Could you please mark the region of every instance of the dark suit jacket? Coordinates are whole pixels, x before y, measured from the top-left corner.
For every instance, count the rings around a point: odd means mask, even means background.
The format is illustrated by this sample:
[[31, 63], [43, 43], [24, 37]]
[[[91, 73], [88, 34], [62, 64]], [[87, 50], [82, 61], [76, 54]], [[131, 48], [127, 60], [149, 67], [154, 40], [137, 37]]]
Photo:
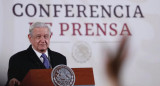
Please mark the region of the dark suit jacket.
[[[45, 69], [45, 67], [36, 54], [32, 48], [31, 44], [28, 49], [17, 53], [10, 58], [9, 62], [8, 75], [8, 79], [7, 83], [11, 80], [9, 79], [15, 78], [19, 80], [20, 81], [24, 80], [23, 79], [30, 69]], [[68, 64], [66, 62], [66, 57], [59, 53], [52, 51], [49, 49], [48, 48], [48, 53], [50, 58], [50, 62], [52, 66], [52, 68], [53, 68], [58, 65], [60, 64], [64, 64], [64, 65]]]

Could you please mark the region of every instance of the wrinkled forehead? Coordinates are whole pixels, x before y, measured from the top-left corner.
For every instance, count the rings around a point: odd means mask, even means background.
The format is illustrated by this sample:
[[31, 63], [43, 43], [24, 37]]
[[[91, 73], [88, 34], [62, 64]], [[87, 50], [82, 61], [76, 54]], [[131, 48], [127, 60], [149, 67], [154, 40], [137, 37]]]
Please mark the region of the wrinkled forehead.
[[36, 28], [34, 28], [32, 32], [33, 35], [37, 35], [38, 34], [43, 35], [48, 34], [49, 36], [50, 33], [48, 28], [40, 27]]

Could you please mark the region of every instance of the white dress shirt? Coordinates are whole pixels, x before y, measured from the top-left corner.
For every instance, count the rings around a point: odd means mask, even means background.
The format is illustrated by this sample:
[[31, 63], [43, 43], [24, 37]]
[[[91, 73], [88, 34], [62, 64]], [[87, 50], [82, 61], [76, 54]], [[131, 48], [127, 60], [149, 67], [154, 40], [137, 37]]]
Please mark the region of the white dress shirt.
[[[32, 47], [32, 48], [38, 57], [41, 61], [43, 64], [43, 58], [41, 57], [42, 53], [40, 53], [37, 51]], [[46, 55], [49, 60], [48, 55], [48, 49], [44, 54]]]

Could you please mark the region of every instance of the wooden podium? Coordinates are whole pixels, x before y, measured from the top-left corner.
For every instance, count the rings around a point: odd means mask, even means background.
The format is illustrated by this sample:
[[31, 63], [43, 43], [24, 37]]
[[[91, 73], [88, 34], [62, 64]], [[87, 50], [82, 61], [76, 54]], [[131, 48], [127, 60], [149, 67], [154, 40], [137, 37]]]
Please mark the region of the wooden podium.
[[[31, 70], [30, 70], [23, 80], [21, 84], [21, 86], [54, 86], [51, 79], [51, 73], [52, 69], [33, 69]], [[81, 86], [79, 85], [88, 86], [95, 86], [94, 78], [93, 73], [93, 69], [91, 68], [72, 68], [73, 72], [74, 70], [75, 76], [75, 82], [74, 86]]]

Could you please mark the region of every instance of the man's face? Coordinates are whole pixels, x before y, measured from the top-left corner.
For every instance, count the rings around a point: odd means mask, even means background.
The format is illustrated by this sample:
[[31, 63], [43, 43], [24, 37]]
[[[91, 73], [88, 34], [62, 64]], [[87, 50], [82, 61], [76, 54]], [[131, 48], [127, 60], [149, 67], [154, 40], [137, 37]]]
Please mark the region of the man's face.
[[49, 29], [47, 28], [34, 28], [32, 32], [32, 35], [29, 34], [28, 37], [34, 49], [41, 53], [42, 53], [46, 52], [47, 48], [48, 48], [50, 43], [50, 39], [52, 35], [53, 34], [49, 34]]

